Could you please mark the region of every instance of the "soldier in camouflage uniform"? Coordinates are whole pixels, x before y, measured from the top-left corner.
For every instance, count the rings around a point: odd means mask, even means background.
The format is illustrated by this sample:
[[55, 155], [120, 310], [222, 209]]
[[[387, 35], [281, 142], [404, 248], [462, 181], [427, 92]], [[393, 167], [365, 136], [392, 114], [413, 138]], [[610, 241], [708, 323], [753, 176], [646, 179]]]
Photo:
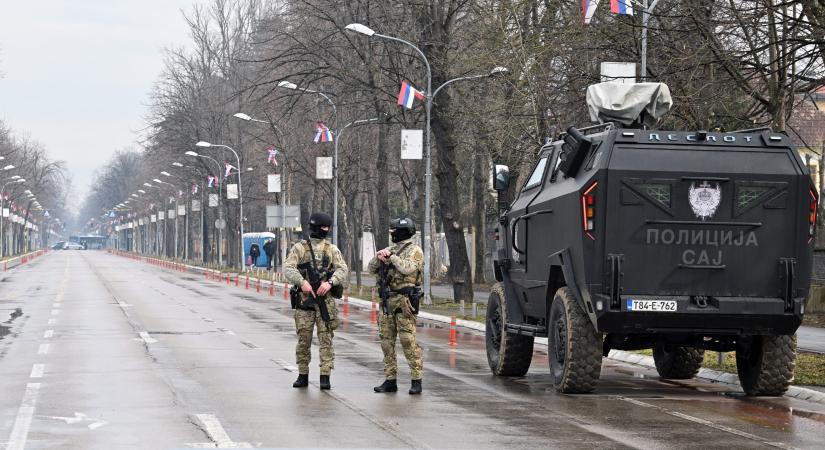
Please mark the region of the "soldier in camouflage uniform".
[[385, 379], [384, 383], [374, 388], [376, 393], [397, 392], [397, 368], [395, 342], [398, 335], [411, 372], [411, 387], [408, 394], [414, 395], [422, 392], [422, 375], [423, 370], [422, 351], [416, 340], [416, 317], [420, 295], [420, 285], [423, 268], [423, 251], [411, 239], [415, 233], [415, 225], [410, 218], [398, 218], [391, 222], [390, 230], [393, 245], [378, 252], [370, 262], [368, 268], [369, 272], [378, 275], [381, 264], [390, 264], [388, 274], [391, 293], [388, 307], [389, 315], [381, 314], [379, 318], [379, 333], [384, 359], [384, 369]]
[[[293, 383], [293, 387], [299, 388], [308, 386], [309, 363], [311, 359], [311, 344], [314, 326], [318, 329], [317, 333], [320, 346], [320, 389], [330, 389], [330, 372], [334, 368], [333, 331], [338, 325], [338, 313], [332, 292], [342, 290], [348, 275], [348, 269], [338, 248], [325, 239], [332, 224], [332, 218], [326, 213], [313, 213], [309, 222], [310, 238], [295, 244], [292, 248], [284, 264], [284, 274], [290, 284], [300, 288], [299, 299], [295, 305], [295, 321], [298, 338], [296, 349], [296, 359], [299, 371], [298, 379]], [[309, 280], [313, 253], [318, 271], [327, 275], [315, 290]], [[322, 318], [318, 302], [325, 302], [331, 320], [327, 324]], [[311, 252], [308, 242], [312, 245]]]

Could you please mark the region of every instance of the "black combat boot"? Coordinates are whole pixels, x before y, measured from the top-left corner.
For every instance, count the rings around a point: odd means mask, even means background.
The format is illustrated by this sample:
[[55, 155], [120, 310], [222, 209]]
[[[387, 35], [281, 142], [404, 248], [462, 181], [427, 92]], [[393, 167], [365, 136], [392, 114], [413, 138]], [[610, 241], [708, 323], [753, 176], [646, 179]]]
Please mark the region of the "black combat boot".
[[422, 380], [417, 380], [413, 379], [411, 382], [411, 387], [409, 391], [410, 396], [411, 395], [417, 395], [422, 393]]
[[320, 375], [320, 389], [323, 390], [327, 390], [331, 389], [330, 379], [330, 375]]
[[389, 380], [391, 379], [387, 379], [379, 386], [374, 387], [374, 391], [377, 393], [382, 393], [397, 392], [398, 389], [396, 379]]
[[308, 385], [308, 374], [299, 374], [297, 380], [293, 383], [293, 387], [296, 388], [300, 388], [307, 387]]

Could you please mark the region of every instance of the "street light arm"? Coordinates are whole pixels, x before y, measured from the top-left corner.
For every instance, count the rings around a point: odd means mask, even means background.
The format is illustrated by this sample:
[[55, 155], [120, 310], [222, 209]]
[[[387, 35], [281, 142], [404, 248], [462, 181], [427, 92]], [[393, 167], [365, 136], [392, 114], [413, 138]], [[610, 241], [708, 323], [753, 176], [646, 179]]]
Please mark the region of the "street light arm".
[[413, 48], [420, 56], [424, 62], [427, 70], [428, 78], [428, 84], [427, 91], [425, 94], [426, 96], [430, 96], [431, 85], [429, 85], [431, 78], [431, 70], [429, 62], [425, 54], [415, 45], [403, 39], [391, 36], [376, 33], [372, 36], [383, 38], [389, 40], [398, 42], [406, 45]]
[[459, 77], [446, 81], [437, 88], [436, 88], [431, 97], [434, 99], [441, 90], [442, 89], [451, 84], [458, 81], [463, 81], [489, 77], [489, 74], [485, 74], [483, 75], [478, 75]]

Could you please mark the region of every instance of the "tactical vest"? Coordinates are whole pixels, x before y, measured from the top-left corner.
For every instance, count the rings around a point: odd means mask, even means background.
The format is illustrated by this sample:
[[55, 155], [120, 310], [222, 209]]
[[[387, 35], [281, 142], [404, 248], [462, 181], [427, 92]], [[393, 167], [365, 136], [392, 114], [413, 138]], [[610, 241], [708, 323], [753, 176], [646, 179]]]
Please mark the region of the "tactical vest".
[[[420, 270], [417, 270], [410, 274], [406, 275], [392, 267], [389, 272], [389, 287], [393, 290], [398, 290], [407, 287], [416, 286], [420, 284]], [[400, 258], [406, 259], [413, 250], [415, 245], [409, 242], [402, 244], [399, 252], [394, 251], [391, 247], [391, 251]]]

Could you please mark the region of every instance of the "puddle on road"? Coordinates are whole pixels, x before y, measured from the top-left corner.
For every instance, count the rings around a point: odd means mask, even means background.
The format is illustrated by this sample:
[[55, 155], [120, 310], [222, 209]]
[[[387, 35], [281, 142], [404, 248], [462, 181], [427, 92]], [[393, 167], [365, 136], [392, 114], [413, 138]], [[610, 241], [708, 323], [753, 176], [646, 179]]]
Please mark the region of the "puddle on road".
[[11, 333], [11, 328], [10, 324], [17, 318], [23, 315], [22, 308], [16, 308], [11, 314], [9, 319], [3, 323], [0, 323], [0, 341], [7, 335]]

